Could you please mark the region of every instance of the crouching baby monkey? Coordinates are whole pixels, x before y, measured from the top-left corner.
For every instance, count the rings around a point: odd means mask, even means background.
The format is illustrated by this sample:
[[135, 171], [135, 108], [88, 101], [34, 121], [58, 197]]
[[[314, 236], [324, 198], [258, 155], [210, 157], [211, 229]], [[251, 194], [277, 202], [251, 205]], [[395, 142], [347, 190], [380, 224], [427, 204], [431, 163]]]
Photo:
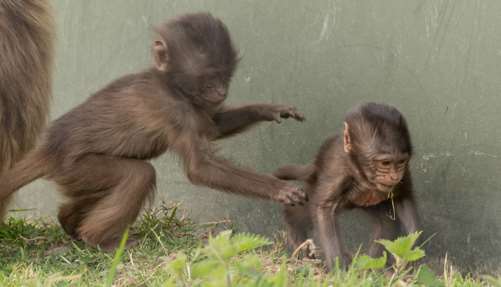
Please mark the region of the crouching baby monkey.
[[313, 164], [301, 166], [297, 165], [284, 166], [273, 174], [280, 179], [305, 181], [307, 194], [310, 200], [305, 206], [286, 206], [284, 212], [287, 230], [289, 248], [293, 250], [306, 240], [311, 229], [316, 242], [318, 242], [328, 268], [332, 268], [337, 257], [345, 267], [349, 260], [340, 238], [337, 217], [342, 209], [361, 208], [369, 214], [375, 223], [369, 254], [375, 257], [382, 252], [379, 244], [374, 243], [375, 239], [386, 238], [390, 239], [395, 236], [398, 228], [402, 228], [405, 233], [415, 232], [418, 227], [417, 215], [414, 199], [409, 164], [412, 154], [412, 148], [410, 136], [405, 119], [396, 108], [384, 104], [368, 103], [356, 107], [346, 115], [343, 134], [332, 137], [326, 140], [320, 149]]
[[188, 179], [194, 184], [207, 186], [219, 190], [272, 200], [285, 204], [302, 204], [306, 199], [302, 190], [270, 175], [262, 175], [246, 169], [236, 167], [226, 160], [215, 155], [211, 141], [234, 135], [261, 121], [278, 121], [282, 118], [293, 118], [302, 122], [304, 116], [291, 106], [266, 104], [257, 104], [238, 107], [229, 107], [224, 104], [231, 79], [237, 64], [237, 54], [226, 27], [220, 20], [206, 13], [199, 13], [180, 16], [156, 28], [157, 36], [152, 45], [155, 66], [144, 71], [119, 78], [52, 123], [42, 144], [29, 154], [0, 179], [0, 201], [21, 187], [40, 177], [54, 181], [68, 200], [59, 210], [58, 218], [65, 231], [73, 237], [104, 249], [115, 248], [125, 228], [135, 220], [144, 202], [155, 190], [155, 170], [148, 160], [159, 156], [168, 150], [175, 152], [182, 159]]

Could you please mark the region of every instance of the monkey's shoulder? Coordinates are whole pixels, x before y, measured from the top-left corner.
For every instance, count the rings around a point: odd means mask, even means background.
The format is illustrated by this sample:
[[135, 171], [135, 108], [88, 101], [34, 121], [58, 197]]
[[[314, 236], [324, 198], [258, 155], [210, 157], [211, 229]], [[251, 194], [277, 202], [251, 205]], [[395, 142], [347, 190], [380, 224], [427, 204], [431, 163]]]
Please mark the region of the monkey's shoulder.
[[189, 103], [173, 95], [167, 87], [153, 71], [146, 70], [142, 72], [125, 75], [111, 82], [93, 94], [82, 104], [77, 109], [87, 110], [89, 109], [102, 111], [106, 114], [112, 114], [116, 115], [120, 114], [125, 115], [130, 119], [138, 119], [151, 118], [150, 122], [164, 122], [173, 116], [186, 115], [191, 112]]
[[319, 173], [326, 172], [330, 172], [341, 164], [345, 161], [345, 156], [343, 150], [343, 143], [342, 139], [340, 135], [335, 135], [326, 139], [321, 146], [317, 154], [315, 161], [315, 165]]
[[133, 73], [124, 75], [110, 82], [91, 96], [92, 97], [97, 97], [104, 96], [110, 98], [114, 96], [121, 97], [129, 97], [140, 96], [142, 97], [156, 94], [160, 92], [165, 92], [164, 86], [154, 74], [152, 71], [144, 71], [137, 73]]

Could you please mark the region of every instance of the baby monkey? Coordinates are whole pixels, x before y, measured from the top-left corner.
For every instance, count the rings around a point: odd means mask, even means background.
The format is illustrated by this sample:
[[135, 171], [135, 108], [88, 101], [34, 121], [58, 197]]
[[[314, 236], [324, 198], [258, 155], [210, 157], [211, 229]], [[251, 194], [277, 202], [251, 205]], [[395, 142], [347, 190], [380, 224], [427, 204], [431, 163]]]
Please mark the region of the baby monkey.
[[294, 250], [308, 238], [308, 233], [313, 229], [314, 240], [320, 244], [327, 268], [332, 269], [337, 257], [343, 267], [351, 260], [341, 242], [337, 220], [340, 211], [344, 209], [361, 208], [369, 214], [375, 223], [368, 255], [375, 256], [381, 254], [382, 248], [374, 240], [384, 238], [390, 239], [396, 235], [398, 228], [407, 233], [415, 232], [418, 228], [417, 214], [413, 196], [411, 176], [408, 166], [412, 155], [412, 145], [405, 118], [396, 108], [384, 104], [366, 103], [356, 107], [346, 115], [343, 134], [334, 136], [326, 140], [320, 149], [313, 164], [307, 165], [288, 165], [277, 170], [274, 174], [278, 178], [288, 180], [301, 180], [306, 182], [306, 191], [310, 201], [304, 206], [286, 206], [284, 210], [289, 248]]
[[26, 156], [0, 178], [0, 203], [21, 187], [38, 178], [43, 177], [56, 183], [68, 200], [59, 209], [58, 218], [65, 231], [76, 239], [80, 239], [91, 245], [109, 250], [116, 247], [126, 227], [134, 222], [147, 198], [152, 196], [156, 186], [156, 172], [149, 160], [171, 151], [178, 155], [184, 164], [184, 171], [191, 183], [223, 191], [275, 201], [285, 204], [300, 204], [306, 200], [304, 192], [298, 188], [274, 177], [236, 166], [217, 154], [212, 142], [244, 132], [259, 122], [276, 121], [286, 118], [302, 121], [305, 117], [292, 106], [261, 103], [235, 107], [225, 104], [230, 83], [238, 62], [238, 56], [227, 28], [222, 21], [205, 12], [179, 16], [156, 27], [157, 34], [152, 46], [154, 65], [146, 70], [118, 78], [52, 123], [40, 145]]

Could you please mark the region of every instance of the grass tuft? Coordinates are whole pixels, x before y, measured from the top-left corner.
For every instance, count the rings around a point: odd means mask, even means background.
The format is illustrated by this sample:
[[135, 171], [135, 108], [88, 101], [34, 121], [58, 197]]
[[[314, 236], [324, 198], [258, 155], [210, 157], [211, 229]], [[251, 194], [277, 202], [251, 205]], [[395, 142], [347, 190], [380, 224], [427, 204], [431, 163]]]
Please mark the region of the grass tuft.
[[[428, 266], [414, 262], [424, 256], [424, 251], [414, 245], [419, 233], [389, 241], [380, 241], [386, 248], [385, 256], [378, 258], [371, 258], [358, 252], [350, 267], [346, 271], [338, 268], [329, 273], [325, 272], [319, 261], [287, 257], [283, 247], [283, 238], [276, 238], [275, 242], [258, 235], [237, 233], [227, 230], [214, 235], [214, 227], [228, 228], [227, 221], [197, 225], [179, 214], [179, 205], [166, 205], [146, 212], [140, 221], [125, 232], [119, 247], [113, 255], [69, 239], [58, 225], [48, 222], [9, 218], [5, 224], [0, 226], [0, 286], [197, 286], [438, 286], [501, 286], [501, 278], [494, 276], [475, 277], [459, 273], [445, 260], [442, 274], [437, 274]], [[128, 237], [138, 238], [137, 243], [133, 248], [125, 247]], [[385, 265], [391, 257], [395, 265], [389, 267]]]

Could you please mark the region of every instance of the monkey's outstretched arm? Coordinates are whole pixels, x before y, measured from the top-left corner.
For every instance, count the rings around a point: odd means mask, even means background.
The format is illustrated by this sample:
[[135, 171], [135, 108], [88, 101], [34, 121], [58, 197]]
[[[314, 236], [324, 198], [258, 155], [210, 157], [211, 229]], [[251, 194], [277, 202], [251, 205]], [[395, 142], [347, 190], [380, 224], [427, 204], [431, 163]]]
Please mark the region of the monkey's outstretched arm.
[[309, 164], [305, 165], [286, 165], [281, 167], [275, 171], [273, 173], [274, 176], [280, 179], [287, 180], [299, 180], [304, 181], [308, 179], [315, 171], [315, 165], [313, 164]]
[[180, 155], [184, 162], [185, 171], [190, 181], [194, 184], [204, 185], [216, 189], [229, 192], [239, 193], [244, 195], [253, 196], [265, 199], [270, 199], [285, 204], [304, 204], [306, 197], [304, 191], [285, 182], [271, 176], [259, 174], [251, 171], [233, 166], [230, 162], [215, 157], [210, 149], [209, 142], [205, 139], [195, 135], [198, 133], [191, 131], [186, 131], [178, 137], [171, 147]]
[[282, 118], [293, 118], [299, 121], [303, 121], [304, 117], [295, 107], [283, 105], [263, 104], [255, 104], [234, 108], [227, 108], [220, 112], [216, 113], [213, 119], [217, 126], [219, 131], [219, 138], [227, 137], [244, 131], [261, 121], [275, 121], [280, 122]]

